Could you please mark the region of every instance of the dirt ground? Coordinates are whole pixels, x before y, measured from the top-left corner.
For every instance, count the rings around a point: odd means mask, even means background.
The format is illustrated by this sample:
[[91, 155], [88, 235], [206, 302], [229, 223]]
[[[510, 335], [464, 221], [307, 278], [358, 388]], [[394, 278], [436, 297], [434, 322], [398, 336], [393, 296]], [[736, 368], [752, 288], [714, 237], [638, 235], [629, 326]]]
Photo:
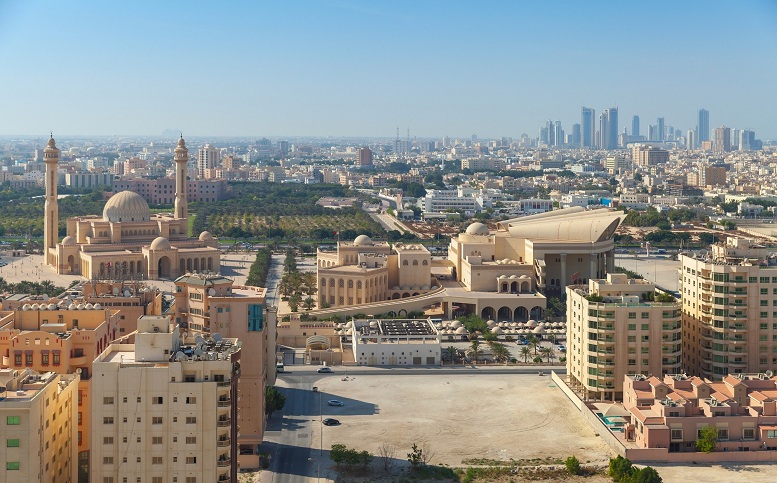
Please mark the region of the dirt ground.
[[[389, 443], [397, 449], [397, 467], [405, 465], [406, 456], [414, 442], [433, 453], [431, 464], [459, 467], [487, 464], [487, 459], [508, 463], [512, 460], [561, 459], [574, 455], [583, 463], [606, 464], [612, 453], [576, 412], [548, 377], [533, 375], [483, 375], [447, 375], [440, 378], [422, 375], [380, 376], [354, 376], [343, 382], [341, 375], [320, 379], [316, 384], [327, 397], [345, 401], [345, 407], [324, 407], [322, 415], [339, 419], [342, 425], [324, 429], [323, 448], [338, 444], [377, 454], [380, 444]], [[315, 429], [312, 438], [314, 449], [319, 446], [320, 436]], [[329, 468], [326, 475], [333, 477], [336, 473]]]

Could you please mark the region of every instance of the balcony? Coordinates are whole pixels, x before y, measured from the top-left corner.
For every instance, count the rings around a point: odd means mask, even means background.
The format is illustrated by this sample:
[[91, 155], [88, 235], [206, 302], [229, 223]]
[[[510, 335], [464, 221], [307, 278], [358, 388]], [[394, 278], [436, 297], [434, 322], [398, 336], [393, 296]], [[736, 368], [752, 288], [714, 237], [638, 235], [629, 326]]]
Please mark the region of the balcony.
[[230, 466], [230, 458], [227, 458], [223, 459], [219, 459], [217, 462], [217, 466], [220, 467], [226, 467]]
[[730, 338], [728, 342], [733, 344], [740, 345], [746, 344], [747, 340], [744, 338]]
[[217, 422], [217, 426], [220, 427], [227, 427], [231, 424], [231, 420], [228, 418], [224, 419], [219, 419]]
[[219, 399], [217, 402], [218, 407], [230, 407], [231, 405], [231, 399], [227, 398], [228, 399]]
[[227, 380], [225, 381], [217, 381], [217, 386], [222, 387], [227, 387], [231, 385], [231, 380]]
[[[729, 330], [733, 333], [746, 333], [747, 331], [747, 326], [742, 324], [733, 324], [729, 326]], [[746, 317], [741, 317], [744, 318]]]
[[230, 444], [231, 440], [228, 438], [224, 439], [221, 439], [217, 440], [217, 446], [220, 447], [228, 447]]
[[80, 356], [74, 356], [69, 359], [71, 365], [78, 366], [87, 364], [87, 358], [84, 354]]

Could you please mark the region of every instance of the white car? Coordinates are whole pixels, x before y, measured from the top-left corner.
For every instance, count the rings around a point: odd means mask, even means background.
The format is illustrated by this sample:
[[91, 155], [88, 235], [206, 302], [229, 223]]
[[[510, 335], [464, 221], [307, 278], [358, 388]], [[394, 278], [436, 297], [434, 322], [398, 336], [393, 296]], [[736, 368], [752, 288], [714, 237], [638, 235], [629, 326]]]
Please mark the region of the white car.
[[333, 373], [332, 369], [330, 367], [324, 366], [326, 367], [322, 367], [317, 370], [318, 373]]

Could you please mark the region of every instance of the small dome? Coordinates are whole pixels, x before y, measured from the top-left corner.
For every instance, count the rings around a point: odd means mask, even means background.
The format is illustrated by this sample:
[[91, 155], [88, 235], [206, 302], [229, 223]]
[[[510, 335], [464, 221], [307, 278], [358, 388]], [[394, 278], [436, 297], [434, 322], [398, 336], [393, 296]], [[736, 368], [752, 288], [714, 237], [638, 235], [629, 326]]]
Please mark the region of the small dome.
[[48, 141], [47, 146], [44, 150], [44, 153], [57, 153], [60, 151], [59, 150], [56, 146], [55, 140], [54, 139], [52, 135]]
[[57, 305], [53, 303], [51, 303], [48, 305], [48, 309], [51, 310], [55, 310], [57, 309]]
[[487, 226], [479, 222], [475, 222], [468, 226], [465, 233], [472, 235], [489, 235], [489, 230]]
[[491, 332], [497, 335], [502, 334], [502, 329], [498, 327], [495, 327], [491, 329]]
[[537, 327], [532, 330], [533, 334], [541, 334], [545, 332], [545, 329], [542, 327]]
[[463, 327], [458, 327], [455, 331], [454, 333], [456, 334], [463, 335], [467, 333], [467, 330]]
[[72, 303], [68, 305], [68, 310], [76, 310], [76, 305], [73, 303]]
[[150, 250], [169, 250], [172, 248], [170, 244], [169, 240], [163, 237], [156, 237], [152, 242], [150, 246]]
[[39, 309], [39, 305], [37, 303], [33, 303], [31, 306], [32, 311], [33, 310], [37, 310]]
[[22, 310], [25, 311], [27, 311], [31, 309], [31, 308], [30, 304], [25, 304], [22, 306]]
[[360, 235], [355, 238], [355, 239], [353, 243], [355, 246], [372, 246], [373, 242], [369, 236], [365, 235]]
[[210, 241], [214, 240], [213, 236], [207, 231], [203, 231], [199, 236], [199, 240], [202, 241]]
[[74, 237], [70, 236], [65, 236], [62, 241], [62, 245], [67, 246], [71, 246], [76, 245], [76, 241]]
[[494, 326], [495, 324], [496, 326], [496, 322], [493, 320], [488, 320], [487, 322], [487, 326], [490, 327]]
[[103, 308], [101, 304], [97, 303], [95, 304], [94, 305], [94, 309], [99, 310], [101, 310]]
[[188, 148], [186, 148], [185, 141], [181, 135], [178, 142], [177, 141], [177, 146], [175, 149], [176, 152], [188, 152]]
[[112, 196], [105, 205], [103, 212], [103, 220], [111, 222], [133, 222], [149, 221], [151, 214], [148, 204], [140, 195], [132, 191], [122, 191]]
[[84, 307], [84, 309], [88, 310], [92, 310], [93, 309], [93, 305], [91, 303], [87, 303]]
[[536, 320], [531, 319], [527, 321], [526, 325], [529, 327], [533, 327], [537, 326], [537, 324]]

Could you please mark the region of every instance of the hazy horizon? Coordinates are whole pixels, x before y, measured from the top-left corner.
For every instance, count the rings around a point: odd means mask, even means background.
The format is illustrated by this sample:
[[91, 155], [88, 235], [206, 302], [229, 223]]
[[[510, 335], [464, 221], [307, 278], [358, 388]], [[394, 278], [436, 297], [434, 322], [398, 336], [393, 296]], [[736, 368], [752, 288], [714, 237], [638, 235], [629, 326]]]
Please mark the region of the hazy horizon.
[[619, 107], [619, 131], [631, 127], [631, 115], [640, 115], [642, 135], [658, 117], [682, 132], [695, 127], [698, 108], [710, 110], [710, 129], [723, 125], [755, 131], [758, 139], [777, 139], [774, 114], [777, 110], [777, 2], [612, 2], [368, 2], [340, 1], [227, 4], [141, 1], [128, 3], [31, 1], [0, 1], [0, 89], [0, 135], [91, 135], [160, 136], [169, 129], [191, 137], [286, 137], [393, 138], [399, 126], [400, 135], [423, 138], [519, 137], [523, 132], [534, 138], [546, 120], [560, 120], [568, 133], [580, 119], [580, 107]]

